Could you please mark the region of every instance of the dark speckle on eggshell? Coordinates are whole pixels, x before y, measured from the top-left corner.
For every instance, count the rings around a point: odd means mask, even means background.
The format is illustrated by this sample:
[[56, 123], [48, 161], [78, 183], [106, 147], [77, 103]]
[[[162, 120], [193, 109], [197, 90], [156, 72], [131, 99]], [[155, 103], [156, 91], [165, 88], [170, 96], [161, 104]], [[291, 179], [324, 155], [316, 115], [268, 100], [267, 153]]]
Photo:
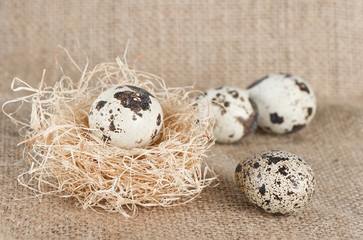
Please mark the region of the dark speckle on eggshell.
[[242, 165], [240, 164], [238, 164], [235, 170], [235, 172], [241, 172], [242, 168]]
[[96, 106], [96, 108], [98, 111], [102, 108], [104, 107], [107, 102], [108, 101], [99, 101]]
[[117, 92], [114, 94], [114, 98], [118, 99], [123, 107], [128, 108], [136, 114], [142, 117], [142, 115], [139, 111], [145, 111], [150, 109], [151, 100], [150, 97], [154, 97], [151, 94], [144, 90], [140, 88], [132, 86], [127, 86], [130, 88], [134, 90], [135, 91], [130, 91], [126, 90], [126, 91]]
[[239, 94], [238, 95], [238, 91], [234, 90], [231, 90], [227, 92], [231, 95], [232, 95], [233, 98], [238, 98]]
[[286, 166], [283, 166], [278, 169], [278, 173], [279, 173], [285, 176], [288, 175]]
[[106, 142], [106, 143], [110, 141], [112, 139], [108, 136], [104, 135], [102, 137], [102, 141]]
[[161, 116], [162, 115], [158, 114], [156, 122], [157, 126], [160, 126], [161, 122]]
[[305, 118], [306, 120], [312, 115], [313, 109], [314, 108], [311, 107], [307, 108], [307, 114]]
[[299, 81], [295, 79], [295, 83], [299, 88], [300, 90], [308, 93], [308, 94], [310, 93], [309, 89], [305, 83], [301, 82], [299, 82]]
[[270, 116], [270, 121], [275, 124], [280, 124], [284, 122], [284, 120], [283, 116], [279, 116], [278, 113], [274, 112], [276, 113], [271, 113]]
[[265, 189], [265, 184], [264, 184], [259, 188], [259, 192], [261, 195], [265, 195], [266, 190]]

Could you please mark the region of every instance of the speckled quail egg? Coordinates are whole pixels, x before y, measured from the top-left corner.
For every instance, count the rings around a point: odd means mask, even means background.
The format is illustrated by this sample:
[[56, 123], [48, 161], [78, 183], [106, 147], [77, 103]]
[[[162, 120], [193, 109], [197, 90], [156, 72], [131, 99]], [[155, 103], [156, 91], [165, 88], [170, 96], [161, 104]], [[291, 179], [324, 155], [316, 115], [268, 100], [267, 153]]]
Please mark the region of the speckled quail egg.
[[125, 85], [112, 87], [101, 93], [94, 102], [91, 107], [89, 114], [89, 127], [93, 129], [93, 134], [100, 138], [105, 142], [118, 147], [130, 149], [136, 147], [143, 147], [152, 142], [157, 137], [163, 122], [163, 116], [162, 107], [154, 96], [144, 89], [135, 86]]
[[311, 122], [316, 112], [317, 105], [314, 93], [311, 87], [301, 78], [287, 74], [270, 74], [249, 86], [248, 89], [250, 96], [256, 103], [258, 107], [260, 116], [258, 126], [266, 131], [281, 134], [287, 134], [295, 132], [301, 129]]
[[251, 133], [256, 129], [258, 118], [258, 111], [255, 103], [250, 99], [247, 91], [237, 88], [224, 86], [226, 87], [213, 88], [206, 91], [197, 97], [198, 108], [200, 117], [204, 118], [209, 117], [214, 121], [214, 127], [213, 131], [217, 142], [228, 143], [234, 142], [240, 140], [242, 137]]
[[299, 210], [307, 204], [311, 199], [314, 191], [315, 183], [314, 175], [311, 168], [304, 160], [293, 154], [286, 152], [274, 150], [262, 152], [246, 158], [238, 164], [235, 170], [235, 181], [249, 201], [255, 204], [270, 213], [290, 214]]

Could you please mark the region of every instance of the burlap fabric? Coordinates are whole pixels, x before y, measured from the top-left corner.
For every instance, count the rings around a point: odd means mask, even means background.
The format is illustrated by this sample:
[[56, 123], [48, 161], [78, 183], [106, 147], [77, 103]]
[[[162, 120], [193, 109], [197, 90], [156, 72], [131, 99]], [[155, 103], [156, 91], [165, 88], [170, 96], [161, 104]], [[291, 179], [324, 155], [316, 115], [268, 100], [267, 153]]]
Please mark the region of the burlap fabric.
[[[136, 64], [137, 68], [165, 77], [168, 86], [181, 86], [192, 85], [203, 90], [213, 86], [228, 85], [244, 88], [253, 80], [273, 72], [289, 72], [305, 78], [315, 90], [319, 104], [317, 114], [310, 126], [300, 132], [286, 136], [267, 135], [259, 131], [239, 143], [228, 145], [215, 145], [210, 154], [209, 163], [219, 175], [220, 184], [216, 187], [207, 189], [193, 202], [175, 208], [139, 208], [139, 217], [127, 220], [119, 214], [79, 209], [74, 199], [63, 199], [53, 196], [46, 196], [41, 199], [31, 198], [32, 193], [18, 185], [16, 178], [27, 166], [22, 157], [22, 146], [16, 146], [21, 140], [14, 125], [1, 112], [0, 119], [0, 197], [0, 238], [7, 239], [287, 239], [363, 239], [363, 138], [363, 15], [363, 1], [326, 0], [278, 1], [252, 0], [236, 1], [61, 1], [0, 1], [0, 59], [1, 103], [15, 96], [9, 89], [13, 77], [17, 76], [36, 86], [40, 79], [43, 67], [47, 69], [46, 81], [51, 85], [62, 75], [54, 60], [56, 45], [60, 44], [66, 47], [81, 65], [85, 63], [85, 58], [78, 45], [87, 53], [91, 66], [122, 56], [129, 39], [128, 58], [130, 65], [140, 54], [147, 54]], [[310, 205], [301, 213], [291, 216], [272, 216], [261, 211], [247, 202], [234, 183], [233, 174], [238, 161], [251, 154], [269, 149], [278, 149], [292, 152], [304, 158], [314, 169], [317, 180], [316, 192]], [[77, 76], [76, 70], [64, 62], [63, 68], [68, 75]]]

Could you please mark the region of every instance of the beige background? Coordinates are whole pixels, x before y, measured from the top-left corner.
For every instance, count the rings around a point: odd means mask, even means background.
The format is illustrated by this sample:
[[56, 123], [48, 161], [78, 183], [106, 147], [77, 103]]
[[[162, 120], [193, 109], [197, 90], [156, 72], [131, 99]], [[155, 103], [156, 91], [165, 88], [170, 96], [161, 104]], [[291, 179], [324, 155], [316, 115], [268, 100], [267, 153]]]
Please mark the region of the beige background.
[[[100, 62], [113, 61], [115, 57], [123, 55], [127, 40], [129, 44], [127, 59], [131, 65], [139, 55], [146, 54], [135, 66], [139, 69], [145, 70], [163, 77], [169, 86], [184, 86], [193, 84], [200, 89], [223, 85], [229, 85], [243, 88], [256, 79], [273, 72], [286, 72], [299, 75], [308, 81], [314, 88], [319, 101], [319, 108], [315, 119], [310, 126], [298, 133], [287, 136], [268, 135], [259, 131], [240, 142], [232, 145], [216, 145], [211, 152], [210, 163], [220, 175], [220, 184], [214, 188], [207, 188], [195, 202], [175, 208], [139, 208], [139, 217], [128, 221], [118, 214], [97, 213], [77, 208], [75, 199], [62, 199], [52, 196], [36, 199], [23, 199], [33, 195], [17, 184], [16, 178], [26, 167], [21, 154], [22, 148], [15, 145], [22, 140], [18, 135], [16, 127], [0, 113], [0, 239], [111, 239], [115, 238], [136, 239], [239, 239], [345, 239], [349, 238], [358, 239], [363, 238], [363, 177], [362, 173], [363, 149], [363, 1], [323, 0], [310, 0], [180, 1], [4, 1], [0, 2], [0, 103], [15, 96], [9, 89], [12, 78], [17, 76], [36, 86], [40, 79], [43, 68], [47, 69], [46, 81], [51, 84], [58, 80], [61, 73], [55, 63], [56, 47], [59, 43], [67, 48], [79, 64], [84, 64], [86, 59], [81, 49], [87, 53], [91, 67]], [[272, 149], [279, 149], [296, 153], [305, 159], [314, 169], [317, 179], [317, 189], [312, 203], [302, 213], [292, 216], [271, 216], [250, 205], [237, 189], [233, 181], [233, 171], [239, 160], [253, 153]], [[78, 77], [73, 68], [61, 61], [67, 74]], [[64, 60], [64, 54], [59, 54], [59, 59]]]

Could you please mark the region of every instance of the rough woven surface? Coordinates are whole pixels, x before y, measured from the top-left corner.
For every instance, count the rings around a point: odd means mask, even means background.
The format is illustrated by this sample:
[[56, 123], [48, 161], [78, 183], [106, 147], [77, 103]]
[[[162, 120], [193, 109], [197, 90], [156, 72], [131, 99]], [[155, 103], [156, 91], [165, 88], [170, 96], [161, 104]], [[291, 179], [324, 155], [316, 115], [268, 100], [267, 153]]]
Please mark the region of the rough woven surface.
[[[173, 208], [139, 208], [139, 217], [127, 220], [119, 214], [105, 214], [77, 208], [74, 199], [62, 199], [55, 197], [45, 197], [40, 201], [36, 199], [23, 199], [33, 195], [17, 184], [16, 178], [26, 166], [21, 153], [22, 148], [15, 145], [22, 140], [18, 135], [17, 130], [4, 115], [0, 114], [0, 239], [115, 239], [119, 238], [132, 239], [235, 239], [239, 238], [252, 239], [358, 239], [363, 237], [363, 103], [363, 1], [323, 0], [283, 1], [248, 0], [219, 1], [104, 1], [1, 1], [0, 6], [0, 58], [1, 103], [15, 95], [8, 90], [13, 77], [17, 76], [36, 85], [40, 79], [43, 67], [47, 69], [47, 83], [55, 82], [61, 74], [54, 61], [56, 44], [64, 45], [75, 57], [78, 62], [85, 62], [84, 55], [77, 45], [77, 40], [88, 55], [92, 65], [114, 59], [116, 55], [122, 55], [127, 41], [130, 40], [128, 58], [131, 63], [141, 54], [147, 55], [137, 64], [137, 68], [157, 74], [166, 79], [169, 86], [182, 86], [194, 84], [202, 90], [214, 86], [227, 85], [245, 87], [254, 80], [272, 72], [287, 72], [299, 75], [307, 80], [316, 91], [319, 106], [316, 117], [308, 128], [290, 136], [275, 136], [259, 132], [234, 145], [214, 145], [209, 162], [220, 175], [220, 184], [203, 192], [198, 199], [186, 205]], [[235, 185], [233, 179], [234, 168], [241, 159], [253, 153], [272, 149], [278, 149], [292, 152], [304, 158], [314, 170], [317, 178], [317, 188], [311, 204], [300, 214], [286, 217], [269, 215], [250, 205]], [[64, 63], [63, 67], [70, 76], [75, 69]]]

